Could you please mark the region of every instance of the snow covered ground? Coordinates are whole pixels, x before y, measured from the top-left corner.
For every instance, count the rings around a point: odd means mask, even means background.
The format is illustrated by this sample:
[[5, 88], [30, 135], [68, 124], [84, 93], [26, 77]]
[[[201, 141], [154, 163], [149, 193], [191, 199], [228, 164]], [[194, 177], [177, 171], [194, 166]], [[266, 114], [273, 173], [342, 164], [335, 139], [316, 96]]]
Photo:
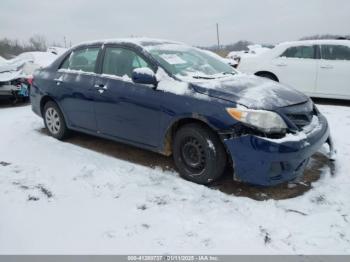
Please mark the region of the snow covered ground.
[[350, 160], [350, 107], [328, 106], [318, 106], [329, 119], [338, 153], [335, 175], [331, 175], [329, 169], [325, 167], [320, 178], [307, 193], [291, 199], [258, 201], [248, 198], [228, 195], [219, 191], [185, 181], [172, 171], [163, 171], [160, 167], [154, 168], [147, 167], [113, 157], [69, 143], [59, 142], [42, 132], [43, 125], [42, 120], [33, 114], [29, 106], [0, 108], [0, 254], [136, 254], [175, 253], [244, 254], [350, 254]]

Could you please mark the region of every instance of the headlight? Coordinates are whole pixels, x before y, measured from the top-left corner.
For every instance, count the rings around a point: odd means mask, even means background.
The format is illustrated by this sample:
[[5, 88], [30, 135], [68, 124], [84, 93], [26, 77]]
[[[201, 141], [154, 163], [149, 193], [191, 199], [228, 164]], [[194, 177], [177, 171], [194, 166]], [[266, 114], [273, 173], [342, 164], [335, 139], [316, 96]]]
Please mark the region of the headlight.
[[261, 110], [257, 110], [237, 108], [226, 108], [226, 109], [230, 116], [239, 121], [247, 124], [251, 126], [256, 128], [265, 133], [278, 133], [285, 132], [286, 128], [287, 128], [286, 124], [282, 118], [276, 113], [269, 111]]

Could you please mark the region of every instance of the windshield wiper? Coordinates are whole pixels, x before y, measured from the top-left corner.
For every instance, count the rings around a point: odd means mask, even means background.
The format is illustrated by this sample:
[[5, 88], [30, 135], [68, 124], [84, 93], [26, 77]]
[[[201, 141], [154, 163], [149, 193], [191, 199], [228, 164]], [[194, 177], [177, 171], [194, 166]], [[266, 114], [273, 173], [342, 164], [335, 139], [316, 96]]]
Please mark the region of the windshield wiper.
[[213, 77], [201, 76], [196, 75], [198, 76], [193, 76], [193, 78], [198, 79], [209, 79], [207, 80], [213, 79], [217, 79]]
[[[198, 75], [192, 76], [193, 78], [198, 79], [206, 79], [208, 80], [221, 78], [222, 77], [218, 76], [219, 72], [215, 77], [211, 76], [204, 76]], [[235, 75], [235, 73], [233, 72], [228, 71], [226, 72], [220, 72], [222, 73], [221, 74], [226, 75]]]
[[227, 71], [229, 72], [222, 72], [223, 75], [228, 75], [229, 74], [234, 75], [236, 74], [232, 71]]

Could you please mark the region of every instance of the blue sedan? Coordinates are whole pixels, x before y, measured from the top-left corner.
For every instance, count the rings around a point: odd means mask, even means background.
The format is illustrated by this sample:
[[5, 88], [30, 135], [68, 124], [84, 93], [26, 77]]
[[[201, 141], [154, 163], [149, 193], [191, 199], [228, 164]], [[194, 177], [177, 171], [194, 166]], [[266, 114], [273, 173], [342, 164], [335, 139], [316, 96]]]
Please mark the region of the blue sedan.
[[33, 111], [44, 119], [45, 125], [51, 136], [62, 140], [73, 130], [82, 132], [129, 144], [166, 155], [172, 155], [177, 169], [182, 177], [196, 183], [207, 184], [219, 178], [228, 164], [233, 167], [233, 178], [248, 183], [269, 186], [297, 179], [301, 176], [310, 157], [326, 142], [330, 142], [330, 133], [327, 121], [308, 97], [295, 90], [264, 78], [242, 74], [226, 64], [224, 60], [212, 53], [176, 42], [143, 38], [94, 41], [80, 44], [70, 49], [49, 66], [35, 72], [30, 96]]

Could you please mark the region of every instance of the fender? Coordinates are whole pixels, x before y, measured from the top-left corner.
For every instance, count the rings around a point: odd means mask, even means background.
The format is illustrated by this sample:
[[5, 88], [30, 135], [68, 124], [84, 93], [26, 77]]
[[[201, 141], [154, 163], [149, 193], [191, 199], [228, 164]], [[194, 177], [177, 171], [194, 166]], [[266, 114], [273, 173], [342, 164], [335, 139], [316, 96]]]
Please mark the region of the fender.
[[190, 123], [196, 122], [201, 123], [207, 126], [211, 129], [216, 133], [217, 133], [219, 129], [212, 124], [208, 119], [207, 117], [200, 115], [196, 113], [188, 113], [190, 114], [185, 114], [172, 119], [172, 120], [167, 126], [162, 134], [162, 141], [163, 141], [162, 145], [160, 149], [160, 153], [169, 156], [172, 154], [172, 142], [174, 134], [177, 129], [183, 125]]

